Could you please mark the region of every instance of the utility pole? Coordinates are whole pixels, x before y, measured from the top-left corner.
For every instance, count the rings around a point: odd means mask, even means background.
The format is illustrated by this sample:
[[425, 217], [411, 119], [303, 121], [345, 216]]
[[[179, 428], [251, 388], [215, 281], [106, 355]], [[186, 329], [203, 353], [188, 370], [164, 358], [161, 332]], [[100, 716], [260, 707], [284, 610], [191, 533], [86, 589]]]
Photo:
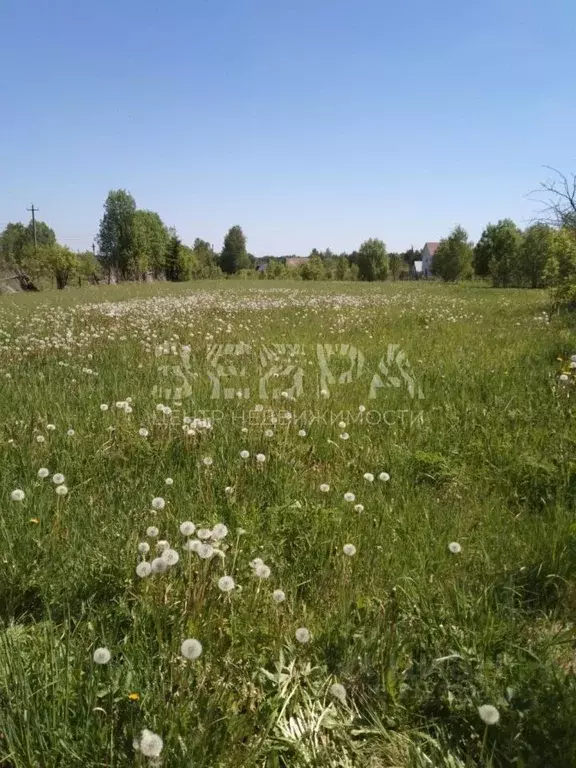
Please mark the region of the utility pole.
[[37, 254], [37, 241], [36, 228], [35, 213], [40, 211], [36, 207], [35, 209], [34, 204], [31, 204], [31, 208], [27, 209], [26, 210], [31, 212], [32, 216], [33, 229], [34, 245], [35, 257]]

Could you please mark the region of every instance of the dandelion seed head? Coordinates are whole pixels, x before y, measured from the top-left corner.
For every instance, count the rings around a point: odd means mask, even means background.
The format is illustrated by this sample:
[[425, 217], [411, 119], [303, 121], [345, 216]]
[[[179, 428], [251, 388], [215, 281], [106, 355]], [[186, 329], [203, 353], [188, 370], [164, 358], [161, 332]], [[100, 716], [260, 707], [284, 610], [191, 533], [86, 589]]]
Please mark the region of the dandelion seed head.
[[363, 475], [363, 476], [366, 481], [370, 482], [374, 482], [374, 475], [371, 473], [368, 472]]
[[202, 528], [197, 530], [196, 534], [199, 539], [203, 540], [207, 540], [211, 538], [212, 538], [212, 530], [207, 528]]
[[228, 592], [233, 590], [235, 586], [235, 583], [233, 578], [229, 576], [224, 576], [219, 579], [218, 584], [219, 589], [223, 592]]
[[267, 579], [270, 577], [271, 571], [267, 565], [263, 564], [259, 564], [254, 568], [254, 572], [257, 577], [263, 579]]
[[38, 478], [43, 479], [47, 478], [49, 475], [49, 471], [48, 469], [43, 467], [39, 469], [37, 474]]
[[355, 497], [354, 493], [350, 492], [346, 492], [344, 495], [344, 500], [348, 502], [353, 502], [355, 501]]
[[23, 490], [19, 489], [14, 489], [11, 493], [11, 500], [14, 501], [18, 502], [23, 501], [25, 497], [25, 493]]
[[73, 429], [69, 429], [67, 432], [67, 436], [69, 437], [73, 437], [75, 434], [75, 430]]
[[149, 537], [154, 538], [158, 536], [159, 534], [159, 530], [157, 527], [153, 526], [149, 526], [146, 530], [146, 535]]
[[329, 492], [330, 488], [330, 487], [328, 484], [324, 483], [319, 486], [319, 490], [324, 493], [325, 493]]
[[149, 430], [146, 428], [143, 427], [138, 430], [138, 434], [142, 437], [146, 438], [149, 434]]
[[277, 589], [273, 591], [272, 596], [273, 601], [278, 604], [284, 601], [286, 598], [285, 592], [279, 589]]
[[177, 551], [171, 548], [168, 548], [162, 552], [161, 558], [170, 566], [173, 566], [178, 563], [179, 559], [179, 555]]
[[151, 504], [153, 509], [156, 510], [163, 510], [165, 506], [165, 502], [164, 498], [160, 497], [156, 497], [152, 500]]
[[152, 573], [163, 573], [169, 568], [168, 563], [160, 557], [157, 557], [152, 560], [151, 565], [151, 569]]
[[169, 542], [165, 540], [159, 540], [156, 545], [156, 550], [159, 554], [163, 552], [170, 547]]
[[136, 567], [136, 573], [140, 578], [144, 578], [150, 575], [152, 571], [152, 567], [150, 563], [146, 561], [141, 561]]
[[108, 404], [104, 403], [103, 402], [100, 406], [100, 407], [101, 412], [105, 412], [108, 411], [109, 407]]
[[209, 544], [205, 543], [201, 543], [198, 547], [197, 552], [198, 556], [202, 559], [210, 559], [214, 555], [214, 551], [213, 547]]
[[335, 683], [330, 686], [329, 691], [330, 695], [341, 702], [341, 703], [345, 703], [346, 699], [346, 691], [343, 685], [339, 683]]
[[311, 637], [310, 633], [308, 629], [304, 627], [301, 627], [296, 630], [295, 635], [297, 641], [302, 644], [306, 644], [310, 641]]
[[61, 473], [55, 473], [52, 477], [52, 482], [57, 485], [62, 485], [65, 481], [65, 476]]
[[163, 740], [159, 735], [147, 729], [142, 729], [139, 745], [140, 752], [146, 757], [153, 758], [158, 758], [162, 752], [163, 746]]
[[60, 496], [64, 496], [68, 494], [68, 490], [67, 486], [63, 485], [60, 485], [56, 487], [56, 494]]
[[356, 553], [356, 548], [353, 544], [349, 543], [344, 545], [343, 550], [344, 554], [345, 554], [350, 557], [354, 556]]
[[228, 529], [226, 525], [222, 523], [218, 523], [213, 527], [211, 536], [213, 540], [221, 540], [225, 538], [228, 533]]
[[381, 472], [378, 476], [379, 480], [383, 482], [388, 482], [390, 479], [390, 475], [386, 472]]
[[245, 450], [241, 450], [239, 456], [243, 459], [248, 459], [250, 455], [249, 451]]
[[364, 505], [361, 504], [357, 504], [354, 506], [354, 510], [359, 513], [364, 511]]
[[198, 659], [201, 655], [203, 650], [202, 645], [197, 639], [193, 638], [188, 638], [183, 641], [181, 645], [181, 655], [189, 660], [194, 660]]
[[196, 552], [197, 554], [199, 548], [203, 544], [197, 539], [187, 539], [183, 546], [184, 550], [188, 552]]
[[213, 464], [213, 460], [211, 457], [207, 456], [203, 458], [202, 461], [205, 466], [210, 466]]
[[185, 536], [189, 536], [193, 535], [196, 529], [195, 524], [190, 521], [185, 521], [180, 524], [180, 530], [181, 534]]
[[165, 484], [168, 486], [172, 486], [174, 482], [174, 480], [170, 477], [169, 477], [165, 479]]
[[96, 664], [103, 665], [107, 664], [111, 658], [111, 654], [109, 650], [105, 647], [100, 647], [95, 650], [93, 655], [93, 659]]
[[500, 719], [500, 714], [497, 708], [490, 704], [481, 705], [478, 709], [479, 717], [488, 725], [494, 725], [498, 723]]
[[256, 457], [256, 461], [260, 463], [264, 463], [266, 461], [266, 457], [264, 454], [260, 453], [257, 453], [255, 459]]
[[145, 542], [140, 542], [138, 545], [138, 551], [139, 553], [144, 555], [146, 554], [150, 551], [150, 547], [149, 543]]

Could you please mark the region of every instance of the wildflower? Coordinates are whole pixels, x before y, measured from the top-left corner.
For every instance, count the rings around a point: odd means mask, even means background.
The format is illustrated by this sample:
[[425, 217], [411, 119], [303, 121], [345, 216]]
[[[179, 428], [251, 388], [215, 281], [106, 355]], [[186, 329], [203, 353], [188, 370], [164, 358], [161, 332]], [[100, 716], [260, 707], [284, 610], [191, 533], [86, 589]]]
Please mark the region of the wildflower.
[[144, 578], [150, 575], [152, 571], [152, 567], [150, 563], [144, 560], [137, 564], [136, 573], [139, 577]]
[[207, 540], [211, 538], [212, 538], [212, 532], [210, 529], [204, 528], [200, 528], [196, 533], [197, 537], [202, 540]]
[[264, 561], [260, 558], [254, 558], [249, 564], [252, 569], [256, 569], [259, 566], [264, 564]]
[[344, 500], [348, 502], [353, 502], [355, 501], [355, 497], [354, 493], [350, 492], [346, 492], [344, 495]]
[[159, 554], [163, 553], [163, 552], [170, 547], [169, 542], [165, 540], [159, 540], [156, 545], [156, 549]]
[[105, 412], [108, 411], [109, 407], [108, 404], [104, 403], [100, 405], [100, 408], [101, 412]]
[[218, 582], [218, 586], [221, 591], [226, 592], [232, 591], [235, 587], [235, 583], [232, 577], [228, 576], [222, 576]]
[[563, 382], [567, 382], [569, 380], [569, 376], [567, 374], [563, 373], [559, 376], [559, 381], [565, 383]]
[[139, 750], [145, 757], [154, 758], [158, 758], [162, 752], [163, 746], [163, 741], [160, 736], [147, 729], [143, 729], [141, 735], [139, 743]]
[[324, 493], [325, 493], [329, 492], [330, 488], [330, 487], [328, 484], [324, 483], [319, 486], [319, 490]]
[[93, 655], [93, 659], [96, 664], [103, 665], [107, 664], [111, 658], [111, 654], [109, 650], [105, 647], [100, 647], [95, 650]]
[[153, 509], [156, 510], [160, 510], [164, 509], [165, 505], [165, 500], [161, 497], [156, 497], [152, 500], [151, 504]]
[[138, 552], [143, 555], [146, 555], [150, 550], [150, 545], [146, 542], [142, 542], [138, 544]]
[[180, 524], [180, 531], [182, 535], [186, 536], [190, 536], [194, 534], [196, 527], [191, 521], [186, 521]]
[[53, 424], [47, 424], [46, 427], [47, 430], [50, 431], [54, 431], [56, 430], [56, 426]]
[[146, 535], [149, 537], [154, 538], [158, 536], [159, 534], [159, 530], [157, 527], [153, 526], [149, 526], [146, 531]]
[[35, 524], [39, 524], [40, 522], [41, 521], [37, 518], [33, 518], [28, 522]]
[[124, 408], [124, 412], [127, 414], [131, 414], [133, 411], [132, 407], [127, 403], [126, 404]]
[[344, 704], [346, 700], [346, 691], [343, 685], [339, 683], [333, 683], [329, 689], [329, 693], [335, 698]]
[[140, 695], [139, 694], [135, 692], [131, 692], [130, 694], [129, 692], [128, 699], [131, 701], [137, 701], [140, 699]]
[[346, 432], [344, 432], [339, 435], [340, 439], [344, 440], [345, 441], [349, 439], [349, 434]]
[[358, 409], [360, 413], [364, 413], [366, 411], [366, 407], [364, 405], [360, 405]]
[[224, 490], [225, 494], [229, 496], [233, 495], [234, 491], [234, 487], [232, 486], [226, 486]]
[[363, 475], [363, 476], [365, 480], [369, 482], [373, 482], [374, 480], [374, 475], [371, 473], [368, 472]]
[[165, 406], [163, 409], [163, 414], [168, 417], [171, 416], [172, 412], [172, 410], [169, 406]]
[[257, 412], [261, 412], [264, 410], [264, 406], [261, 404], [256, 404], [254, 407], [254, 411]]
[[243, 450], [241, 451], [240, 452], [240, 457], [243, 459], [248, 459], [250, 455], [248, 450]]
[[213, 556], [214, 552], [213, 548], [210, 544], [204, 543], [200, 543], [198, 547], [197, 552], [198, 556], [202, 559], [209, 559]]
[[451, 553], [455, 554], [459, 554], [460, 553], [462, 549], [461, 545], [457, 542], [450, 542], [448, 546], [449, 549]]
[[303, 429], [300, 429], [298, 432], [298, 436], [301, 437], [306, 437], [307, 432]]
[[389, 474], [385, 472], [381, 472], [378, 477], [380, 481], [384, 482], [388, 482], [390, 480], [390, 476]]
[[345, 429], [346, 427], [346, 422], [342, 421], [341, 420], [338, 424], [338, 427], [341, 429]]
[[271, 571], [269, 567], [264, 564], [259, 564], [254, 570], [255, 575], [259, 578], [263, 579], [267, 579], [270, 577]]
[[56, 489], [56, 494], [60, 496], [64, 496], [68, 494], [68, 490], [67, 486], [63, 485], [59, 485]]
[[152, 573], [163, 573], [168, 569], [168, 564], [161, 557], [153, 558], [151, 565], [151, 569]]
[[353, 507], [355, 511], [360, 513], [364, 511], [364, 506], [361, 504], [357, 504]]
[[212, 539], [218, 540], [222, 540], [227, 536], [228, 532], [226, 525], [222, 523], [218, 523], [212, 530]]
[[260, 453], [256, 454], [256, 461], [260, 463], [262, 463], [266, 461], [266, 456], [263, 454]]
[[321, 396], [326, 398], [329, 396], [329, 392], [327, 390], [323, 389], [320, 392], [320, 394]]
[[497, 708], [492, 705], [486, 704], [478, 707], [478, 712], [481, 719], [488, 725], [494, 725], [498, 723], [500, 719], [500, 714]]
[[201, 656], [203, 648], [201, 643], [197, 639], [193, 638], [188, 638], [183, 641], [181, 645], [181, 655], [189, 660], [195, 660]]
[[142, 437], [146, 438], [149, 434], [149, 430], [143, 427], [139, 429], [138, 434]]
[[201, 542], [197, 539], [187, 539], [183, 547], [185, 551], [190, 552], [198, 552], [199, 547], [201, 546]]
[[344, 545], [343, 550], [344, 554], [345, 554], [350, 557], [354, 556], [356, 553], [356, 548], [353, 544], [349, 543]]
[[23, 501], [25, 497], [25, 494], [23, 490], [19, 489], [16, 489], [11, 492], [11, 499], [18, 502]]
[[65, 481], [65, 477], [63, 474], [59, 473], [55, 473], [52, 477], [52, 482], [57, 485], [62, 485]]
[[274, 433], [273, 430], [269, 429], [266, 429], [264, 432], [264, 436], [268, 438], [273, 437]]
[[156, 407], [156, 411], [160, 412], [164, 412], [164, 410], [165, 406], [162, 404], [157, 404]]
[[174, 479], [170, 478], [171, 477], [165, 479], [165, 484], [168, 486], [172, 486], [174, 481], [172, 480]]
[[179, 560], [179, 555], [177, 551], [171, 548], [168, 548], [162, 552], [161, 558], [170, 566], [177, 564]]
[[310, 641], [311, 637], [309, 630], [305, 627], [301, 627], [296, 630], [295, 635], [297, 641], [302, 644], [306, 644]]
[[73, 437], [75, 434], [75, 430], [71, 429], [70, 428], [67, 432], [67, 436], [69, 437]]
[[272, 597], [274, 601], [274, 602], [279, 603], [283, 602], [286, 598], [285, 594], [282, 590], [278, 589], [272, 593]]
[[213, 460], [212, 458], [207, 456], [208, 457], [204, 457], [202, 461], [205, 466], [210, 466], [213, 464]]
[[125, 401], [118, 401], [115, 403], [115, 407], [120, 410], [122, 410], [124, 409], [126, 405]]
[[39, 443], [44, 443], [45, 441], [45, 440], [44, 436], [40, 435], [39, 434], [36, 438], [36, 441]]

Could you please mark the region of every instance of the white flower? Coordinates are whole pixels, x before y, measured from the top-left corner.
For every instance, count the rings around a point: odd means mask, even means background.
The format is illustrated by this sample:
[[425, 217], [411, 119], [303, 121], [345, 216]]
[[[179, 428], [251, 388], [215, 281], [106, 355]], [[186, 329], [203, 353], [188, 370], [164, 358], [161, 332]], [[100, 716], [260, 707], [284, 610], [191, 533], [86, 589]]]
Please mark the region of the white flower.
[[146, 561], [141, 561], [136, 568], [136, 573], [139, 577], [144, 578], [150, 575], [152, 571], [152, 566]]
[[149, 434], [149, 430], [143, 427], [139, 429], [138, 434], [142, 437], [146, 438]]
[[234, 491], [234, 487], [232, 486], [226, 486], [224, 489], [225, 494], [229, 496], [233, 495]]
[[460, 553], [462, 549], [461, 545], [457, 542], [450, 542], [448, 546], [449, 549], [451, 553], [455, 554], [459, 554]]
[[305, 627], [301, 627], [296, 630], [295, 634], [296, 640], [300, 643], [305, 644], [310, 641], [311, 637], [309, 630]]
[[23, 501], [25, 497], [25, 494], [23, 490], [19, 489], [16, 489], [11, 492], [11, 499], [18, 502]]
[[260, 463], [262, 463], [266, 461], [266, 456], [263, 454], [260, 453], [256, 454], [256, 461]]
[[500, 719], [500, 714], [497, 708], [492, 705], [486, 704], [479, 707], [478, 710], [481, 719], [488, 725], [494, 725], [498, 723]]
[[340, 439], [344, 440], [344, 441], [349, 439], [349, 434], [346, 432], [344, 432], [339, 435]]
[[54, 431], [56, 430], [56, 426], [53, 424], [47, 424], [46, 427], [47, 430], [50, 431]]
[[199, 547], [203, 544], [197, 539], [187, 539], [183, 546], [184, 550], [188, 552], [198, 552]]
[[204, 528], [200, 528], [196, 533], [197, 537], [202, 540], [207, 540], [211, 538], [212, 538], [212, 532], [210, 529]]
[[170, 477], [165, 479], [165, 484], [168, 486], [172, 486], [174, 482], [172, 478], [171, 479]]
[[568, 381], [569, 380], [569, 376], [567, 374], [563, 373], [559, 376], [559, 381], [564, 382]]
[[163, 412], [165, 416], [171, 416], [172, 412], [172, 409], [168, 406], [166, 406], [163, 408]]
[[272, 593], [272, 597], [274, 601], [274, 602], [279, 603], [283, 602], [286, 598], [285, 594], [282, 590], [278, 589]]
[[380, 481], [387, 482], [390, 480], [390, 475], [386, 472], [381, 472], [378, 477]]
[[227, 536], [228, 532], [226, 525], [222, 523], [217, 523], [212, 530], [212, 539], [217, 540], [222, 540]]
[[156, 510], [160, 510], [164, 509], [165, 505], [165, 500], [161, 497], [156, 497], [151, 501], [152, 508]]
[[153, 526], [149, 526], [146, 531], [146, 535], [149, 537], [154, 538], [158, 536], [159, 534], [159, 530], [157, 527]]
[[156, 407], [156, 411], [159, 412], [164, 412], [164, 410], [165, 406], [162, 404], [157, 404]]
[[254, 568], [254, 572], [257, 577], [263, 579], [268, 579], [271, 573], [270, 568], [264, 564], [259, 564]]
[[75, 430], [71, 429], [70, 428], [67, 432], [67, 436], [69, 437], [73, 437], [75, 434]]
[[171, 548], [167, 548], [161, 555], [162, 559], [170, 566], [177, 564], [179, 560], [179, 555], [177, 551]]
[[356, 548], [353, 544], [349, 543], [344, 545], [343, 550], [344, 554], [351, 557], [355, 555], [356, 553]]
[[344, 495], [344, 500], [348, 502], [353, 502], [355, 501], [355, 497], [354, 493], [350, 492], [346, 492]]
[[163, 573], [167, 570], [168, 566], [165, 560], [163, 560], [161, 556], [153, 559], [151, 565], [151, 569], [152, 573]]
[[328, 484], [324, 483], [319, 486], [319, 490], [324, 493], [325, 493], [329, 492], [330, 488], [330, 487]]
[[104, 403], [100, 405], [100, 409], [103, 413], [104, 412], [108, 411], [109, 407], [108, 404]]
[[266, 429], [264, 432], [264, 436], [270, 438], [271, 436], [272, 438], [274, 434], [273, 430], [269, 429]]
[[52, 478], [52, 482], [57, 485], [61, 485], [65, 482], [65, 478], [63, 474], [59, 473], [55, 473]]
[[45, 440], [44, 436], [40, 435], [39, 435], [37, 436], [36, 437], [36, 441], [39, 443], [44, 443], [45, 441]]
[[320, 395], [323, 397], [327, 397], [329, 396], [329, 392], [327, 390], [323, 389], [320, 391]]
[[254, 411], [257, 412], [261, 412], [264, 410], [264, 406], [261, 404], [256, 404], [254, 407]]
[[138, 552], [143, 555], [147, 554], [150, 550], [150, 545], [146, 542], [142, 542], [138, 544]]
[[169, 542], [165, 540], [159, 540], [156, 545], [156, 549], [158, 553], [162, 553], [167, 549], [170, 547]]
[[329, 691], [331, 695], [342, 703], [345, 703], [346, 699], [346, 691], [343, 685], [339, 683], [335, 683], [330, 686]]
[[37, 474], [38, 478], [43, 479], [47, 478], [49, 475], [49, 470], [46, 468], [40, 468]]
[[263, 564], [264, 564], [264, 561], [260, 558], [254, 558], [249, 564], [252, 569], [254, 569]]
[[208, 457], [204, 457], [202, 461], [205, 466], [210, 466], [213, 464], [213, 460], [212, 458], [207, 456]]
[[248, 459], [250, 455], [248, 450], [241, 450], [239, 456], [243, 459]]
[[364, 506], [361, 504], [357, 504], [354, 506], [354, 510], [357, 512], [363, 512], [364, 510]]
[[209, 544], [205, 543], [201, 543], [198, 547], [197, 552], [198, 556], [202, 559], [209, 559], [213, 556], [214, 552], [213, 547]]
[[120, 410], [122, 410], [124, 409], [126, 404], [125, 401], [118, 401], [115, 403], [115, 407]]
[[232, 591], [235, 587], [235, 583], [232, 577], [228, 576], [222, 576], [218, 582], [218, 586], [221, 591], [226, 592]]
[[366, 409], [364, 405], [360, 405], [358, 409], [360, 413], [364, 413], [366, 410]]
[[194, 534], [196, 528], [195, 524], [189, 521], [186, 521], [180, 524], [180, 531], [182, 535], [186, 536], [190, 536]]
[[103, 665], [107, 664], [111, 658], [111, 654], [109, 650], [105, 647], [100, 647], [95, 650], [93, 655], [93, 659], [96, 664]]
[[145, 757], [154, 758], [158, 758], [162, 752], [163, 746], [163, 741], [160, 736], [147, 729], [143, 729], [140, 736], [139, 748], [141, 752]]
[[195, 660], [199, 658], [202, 653], [202, 645], [197, 639], [193, 638], [188, 638], [183, 641], [181, 645], [181, 655], [189, 660]]
[[58, 485], [56, 489], [56, 494], [60, 496], [66, 496], [68, 492], [68, 488], [64, 485]]
[[307, 432], [303, 429], [300, 429], [298, 432], [298, 436], [301, 437], [306, 437]]
[[368, 472], [363, 475], [363, 476], [365, 480], [369, 482], [373, 482], [374, 480], [374, 475], [371, 473]]
[[341, 420], [338, 424], [338, 427], [341, 429], [345, 429], [346, 427], [346, 422], [342, 421]]

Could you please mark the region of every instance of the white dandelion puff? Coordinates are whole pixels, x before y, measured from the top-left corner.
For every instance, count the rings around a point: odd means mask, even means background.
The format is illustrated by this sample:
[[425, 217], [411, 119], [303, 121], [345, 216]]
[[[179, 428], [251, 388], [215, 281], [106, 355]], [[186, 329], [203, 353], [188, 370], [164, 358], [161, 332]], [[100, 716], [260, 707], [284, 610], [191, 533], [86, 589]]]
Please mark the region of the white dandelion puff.
[[105, 412], [108, 411], [109, 407], [108, 404], [104, 403], [103, 402], [100, 406], [100, 407], [101, 412]]
[[461, 545], [457, 542], [449, 542], [448, 547], [449, 551], [454, 554], [458, 554], [461, 553], [462, 549]]
[[197, 530], [196, 534], [199, 539], [203, 540], [207, 540], [211, 538], [212, 538], [212, 533], [211, 529], [206, 528], [202, 528]]
[[243, 459], [248, 459], [250, 455], [249, 451], [245, 450], [241, 450], [239, 456]]
[[350, 557], [354, 556], [356, 553], [356, 548], [353, 544], [349, 543], [348, 543], [344, 545], [343, 550], [344, 554], [345, 554]]
[[213, 460], [211, 457], [207, 456], [203, 458], [202, 461], [205, 466], [210, 466], [213, 464]]
[[284, 601], [286, 598], [285, 592], [279, 589], [277, 589], [273, 591], [272, 596], [273, 601], [278, 604]]
[[218, 584], [219, 589], [223, 592], [227, 592], [232, 591], [235, 587], [235, 583], [233, 578], [229, 576], [224, 576], [219, 579]]
[[172, 486], [174, 482], [175, 481], [171, 478], [169, 477], [165, 479], [165, 484], [168, 486]]
[[93, 655], [93, 659], [96, 664], [103, 665], [107, 664], [111, 658], [111, 654], [109, 650], [105, 647], [100, 647], [95, 650]]
[[146, 757], [153, 758], [158, 758], [162, 752], [163, 746], [163, 740], [159, 735], [147, 729], [142, 729], [139, 745], [140, 752]]
[[344, 432], [339, 435], [340, 439], [345, 441], [349, 439], [349, 434], [346, 432]]
[[146, 428], [143, 427], [138, 430], [138, 433], [140, 436], [145, 438], [149, 436], [149, 430]]
[[189, 660], [194, 660], [198, 659], [201, 655], [203, 650], [202, 645], [197, 639], [193, 638], [188, 638], [183, 641], [181, 645], [181, 655], [185, 658]]
[[54, 431], [56, 430], [56, 426], [53, 424], [47, 424], [46, 427], [47, 430], [50, 431]]
[[212, 530], [212, 539], [219, 541], [225, 538], [228, 533], [228, 529], [226, 525], [222, 523], [217, 523]]
[[70, 428], [67, 432], [67, 436], [69, 437], [73, 437], [75, 434], [75, 430], [71, 429]]
[[339, 683], [335, 683], [330, 686], [329, 691], [330, 695], [344, 704], [346, 701], [346, 691], [343, 685]]
[[302, 644], [306, 644], [310, 641], [311, 637], [310, 633], [308, 629], [304, 627], [301, 627], [296, 630], [295, 635], [297, 641]]
[[198, 552], [198, 550], [202, 544], [198, 539], [187, 539], [183, 546], [184, 550], [188, 552]]
[[159, 530], [157, 527], [153, 526], [149, 526], [146, 531], [146, 535], [149, 537], [154, 538], [158, 536], [159, 534]]
[[366, 481], [370, 482], [374, 482], [374, 475], [371, 473], [368, 472], [363, 475], [363, 476]]
[[145, 555], [150, 551], [150, 547], [149, 543], [145, 542], [140, 542], [138, 545], [138, 552], [143, 555]]
[[298, 436], [301, 437], [306, 437], [307, 432], [303, 429], [300, 429], [298, 432]]
[[152, 571], [152, 567], [150, 563], [146, 561], [141, 561], [136, 567], [136, 573], [140, 578], [144, 578], [150, 575]]
[[23, 501], [25, 497], [25, 493], [23, 490], [19, 489], [14, 489], [11, 493], [11, 499], [18, 502]]
[[36, 437], [36, 441], [39, 443], [44, 443], [45, 441], [45, 440], [44, 436], [40, 435], [39, 435], [37, 436]]
[[43, 467], [39, 469], [37, 474], [38, 478], [43, 479], [47, 478], [49, 475], [49, 469]]
[[353, 502], [355, 501], [355, 497], [354, 493], [350, 492], [346, 492], [344, 495], [344, 500], [348, 502]]
[[202, 559], [210, 559], [214, 555], [214, 551], [213, 547], [209, 544], [205, 543], [200, 543], [199, 548], [198, 546], [197, 552], [198, 556]]
[[168, 548], [163, 552], [161, 556], [164, 561], [170, 566], [177, 564], [179, 560], [179, 555], [177, 551], [171, 548]]
[[164, 509], [165, 505], [165, 502], [164, 498], [160, 497], [156, 497], [152, 500], [151, 505], [154, 510], [160, 510]]
[[252, 569], [258, 568], [257, 567], [264, 564], [264, 561], [260, 558], [254, 558], [249, 564]]
[[189, 536], [193, 535], [196, 529], [195, 524], [190, 521], [185, 521], [180, 524], [180, 530], [181, 534], [185, 536]]
[[263, 463], [266, 461], [266, 457], [264, 454], [260, 453], [258, 453], [255, 458], [258, 463]]
[[169, 542], [165, 540], [159, 540], [156, 545], [156, 549], [158, 553], [162, 553], [170, 547]]
[[63, 485], [59, 485], [56, 489], [56, 494], [60, 496], [64, 496], [68, 494], [68, 490], [67, 486]]
[[270, 577], [271, 571], [269, 567], [264, 564], [260, 564], [254, 568], [254, 572], [257, 577], [263, 579], [267, 579]]
[[364, 511], [364, 505], [361, 504], [357, 504], [354, 506], [354, 510], [359, 513]]
[[497, 708], [492, 705], [486, 704], [478, 707], [478, 712], [481, 719], [488, 725], [494, 725], [498, 723], [500, 719], [500, 714]]
[[151, 569], [152, 573], [164, 573], [169, 567], [167, 562], [160, 557], [158, 557], [153, 559], [151, 565]]
[[321, 492], [325, 493], [329, 492], [330, 488], [329, 484], [323, 483], [324, 484], [320, 484], [319, 489]]
[[62, 485], [65, 481], [65, 476], [61, 473], [55, 473], [52, 477], [52, 482], [57, 485]]
[[390, 475], [386, 472], [381, 472], [378, 476], [379, 480], [383, 482], [388, 482], [390, 479]]

